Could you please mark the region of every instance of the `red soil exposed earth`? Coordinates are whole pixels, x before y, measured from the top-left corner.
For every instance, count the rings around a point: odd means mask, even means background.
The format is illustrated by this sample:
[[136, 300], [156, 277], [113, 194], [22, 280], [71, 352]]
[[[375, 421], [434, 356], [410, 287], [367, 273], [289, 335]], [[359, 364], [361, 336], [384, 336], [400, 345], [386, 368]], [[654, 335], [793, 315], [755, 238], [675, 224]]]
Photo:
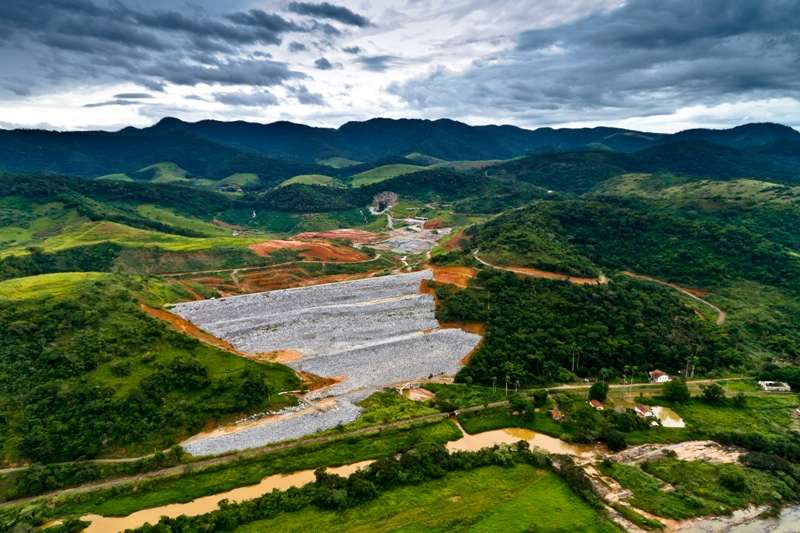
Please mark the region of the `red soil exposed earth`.
[[363, 230], [349, 229], [338, 229], [334, 230], [317, 232], [305, 232], [295, 235], [293, 239], [300, 240], [329, 239], [339, 239], [349, 241], [353, 243], [364, 244], [373, 243], [381, 240], [381, 236], [375, 233]]
[[451, 284], [463, 288], [467, 287], [469, 280], [473, 278], [477, 273], [476, 269], [471, 267], [457, 266], [434, 266], [432, 268], [434, 276], [434, 281], [442, 283]]
[[284, 249], [288, 249], [299, 250], [301, 258], [305, 260], [312, 261], [351, 262], [363, 261], [369, 258], [365, 255], [353, 249], [343, 246], [336, 245], [326, 242], [290, 240], [272, 240], [250, 245], [249, 249], [261, 256], [265, 256], [273, 252]]
[[435, 229], [442, 228], [443, 226], [443, 221], [440, 219], [435, 218], [433, 219], [427, 220], [423, 225], [423, 229]]

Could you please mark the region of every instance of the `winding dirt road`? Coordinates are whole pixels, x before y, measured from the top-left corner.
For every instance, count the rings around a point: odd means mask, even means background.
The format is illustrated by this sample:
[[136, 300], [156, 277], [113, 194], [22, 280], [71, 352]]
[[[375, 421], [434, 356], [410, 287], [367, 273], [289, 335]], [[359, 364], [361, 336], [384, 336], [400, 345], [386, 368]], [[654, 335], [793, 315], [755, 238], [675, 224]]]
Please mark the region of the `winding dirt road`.
[[495, 265], [477, 256], [478, 250], [473, 255], [478, 262], [493, 269], [506, 271], [527, 276], [543, 279], [547, 279], [560, 281], [564, 281], [578, 285], [604, 285], [608, 283], [608, 278], [602, 273], [596, 278], [579, 277], [557, 272], [552, 272], [528, 267], [506, 266]]
[[640, 281], [646, 281], [655, 283], [672, 288], [693, 299], [707, 306], [717, 313], [716, 325], [721, 325], [724, 323], [727, 317], [727, 313], [715, 305], [700, 297], [685, 288], [675, 284], [644, 275], [634, 273], [627, 271], [623, 271], [624, 275]]

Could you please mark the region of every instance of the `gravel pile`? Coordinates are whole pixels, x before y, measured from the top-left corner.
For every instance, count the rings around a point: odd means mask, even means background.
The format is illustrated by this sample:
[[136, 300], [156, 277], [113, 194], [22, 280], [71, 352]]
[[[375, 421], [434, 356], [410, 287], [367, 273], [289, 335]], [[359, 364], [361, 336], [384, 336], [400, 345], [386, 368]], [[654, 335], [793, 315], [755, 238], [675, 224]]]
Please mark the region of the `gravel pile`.
[[192, 455], [210, 455], [254, 447], [311, 434], [354, 420], [361, 410], [355, 403], [387, 385], [426, 378], [430, 375], [455, 374], [460, 367], [460, 362], [479, 342], [480, 336], [457, 329], [438, 329], [433, 297], [419, 293], [421, 280], [433, 278], [430, 271], [404, 274], [180, 304], [172, 308], [174, 312], [209, 332], [229, 342], [239, 350], [256, 353], [288, 349], [300, 351], [302, 358], [286, 364], [295, 369], [326, 377], [343, 377], [339, 384], [308, 394], [306, 400], [334, 396], [334, 406], [325, 410], [307, 410], [300, 413], [290, 413], [235, 432], [193, 438], [182, 445]]
[[333, 407], [323, 410], [312, 410], [297, 414], [289, 414], [276, 420], [271, 420], [233, 432], [209, 436], [196, 437], [181, 444], [185, 451], [195, 456], [215, 455], [257, 447], [277, 442], [296, 439], [306, 435], [334, 428], [340, 424], [345, 424], [356, 419], [362, 410], [352, 402], [346, 399], [339, 399]]

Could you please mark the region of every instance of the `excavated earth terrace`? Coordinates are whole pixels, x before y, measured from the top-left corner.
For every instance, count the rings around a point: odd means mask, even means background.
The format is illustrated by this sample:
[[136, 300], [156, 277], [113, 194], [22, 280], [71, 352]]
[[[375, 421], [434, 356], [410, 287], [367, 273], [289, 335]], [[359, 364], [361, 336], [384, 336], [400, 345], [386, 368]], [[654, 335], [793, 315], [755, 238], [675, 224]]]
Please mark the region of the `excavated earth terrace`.
[[[354, 420], [360, 412], [357, 402], [385, 386], [428, 378], [432, 375], [453, 375], [460, 369], [462, 359], [475, 348], [481, 336], [456, 329], [440, 329], [436, 318], [433, 296], [420, 293], [421, 281], [432, 279], [432, 271], [386, 276], [178, 304], [172, 311], [210, 333], [226, 341], [239, 351], [255, 354], [285, 350], [296, 350], [302, 356], [285, 364], [294, 369], [340, 380], [335, 385], [309, 393], [305, 399], [311, 401], [311, 405], [231, 431], [216, 431], [195, 436], [182, 444], [193, 455], [208, 455], [249, 448], [303, 436]], [[335, 401], [319, 401], [331, 396]]]

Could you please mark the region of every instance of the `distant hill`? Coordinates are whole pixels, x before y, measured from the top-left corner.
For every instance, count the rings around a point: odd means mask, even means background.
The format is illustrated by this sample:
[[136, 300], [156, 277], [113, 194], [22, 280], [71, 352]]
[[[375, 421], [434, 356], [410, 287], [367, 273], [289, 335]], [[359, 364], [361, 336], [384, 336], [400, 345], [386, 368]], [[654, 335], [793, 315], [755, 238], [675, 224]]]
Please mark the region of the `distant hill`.
[[[788, 127], [775, 124], [749, 124], [726, 130], [694, 129], [671, 135], [605, 127], [585, 128], [543, 128], [529, 130], [513, 126], [473, 126], [447, 119], [434, 120], [377, 118], [361, 122], [349, 122], [336, 129], [314, 127], [288, 122], [266, 124], [208, 120], [192, 123], [166, 117], [153, 126], [140, 129], [130, 127], [116, 132], [57, 132], [38, 130], [0, 130], [0, 170], [16, 172], [47, 172], [93, 177], [115, 174], [127, 174], [135, 179], [137, 170], [162, 162], [170, 162], [185, 170], [187, 176], [219, 180], [237, 173], [257, 174], [262, 187], [272, 186], [296, 175], [319, 174], [343, 177], [391, 163], [419, 163], [420, 154], [428, 161], [463, 161], [511, 159], [527, 155], [591, 150], [601, 152], [634, 153], [682, 143], [713, 143], [718, 146], [748, 151], [748, 157], [774, 155], [800, 157], [800, 133]], [[334, 168], [321, 165], [318, 161], [350, 162], [367, 161], [348, 168]], [[794, 172], [791, 164], [781, 175]], [[741, 168], [748, 168], [749, 163], [739, 161]]]

